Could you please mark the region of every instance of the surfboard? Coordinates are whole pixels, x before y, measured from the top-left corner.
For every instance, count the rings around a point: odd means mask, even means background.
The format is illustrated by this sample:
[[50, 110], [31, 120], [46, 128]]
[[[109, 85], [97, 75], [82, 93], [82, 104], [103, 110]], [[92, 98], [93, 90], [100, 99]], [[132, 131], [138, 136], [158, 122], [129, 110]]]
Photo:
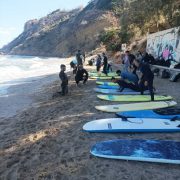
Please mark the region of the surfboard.
[[117, 91], [120, 87], [121, 86], [117, 86], [105, 85], [98, 85], [97, 88], [108, 89], [117, 89]]
[[[151, 97], [148, 95], [97, 95], [98, 98], [104, 100], [110, 101], [123, 102], [144, 102], [151, 101]], [[155, 95], [154, 97], [155, 101], [163, 101], [170, 100], [173, 98], [170, 96], [165, 96]]]
[[[130, 89], [125, 89], [121, 92], [115, 89], [106, 89], [98, 88], [94, 88], [94, 91], [98, 93], [106, 94], [110, 94], [113, 95], [111, 94], [120, 95], [140, 95], [140, 92], [137, 92]], [[149, 91], [144, 91], [144, 94], [149, 94]]]
[[180, 119], [180, 107], [179, 109], [177, 108], [162, 108], [164, 109], [151, 110], [147, 110], [131, 111], [126, 111], [117, 113], [115, 114], [119, 117], [123, 117], [140, 118], [148, 118], [165, 119]]
[[118, 87], [120, 86], [116, 83], [110, 82], [96, 81], [96, 84], [100, 85], [113, 86], [118, 86]]
[[95, 106], [96, 109], [101, 111], [108, 112], [118, 112], [127, 111], [138, 110], [142, 110], [155, 109], [168, 107], [175, 106], [177, 103], [174, 101], [162, 101], [156, 102], [152, 101], [152, 102], [135, 103], [127, 104], [123, 104], [109, 105], [99, 106]]
[[[111, 80], [112, 78], [112, 76], [98, 76], [100, 77], [94, 76], [90, 76], [91, 79], [102, 80]], [[119, 79], [121, 77], [118, 76], [114, 76], [114, 78]]]
[[91, 121], [87, 123], [83, 126], [83, 130], [90, 132], [109, 133], [130, 133], [139, 132], [143, 133], [158, 132], [180, 132], [180, 123], [178, 120], [174, 121], [171, 121], [167, 119], [157, 119], [159, 120], [152, 118], [110, 118], [108, 119], [102, 119]]
[[[106, 74], [102, 73], [96, 73], [98, 72], [94, 73], [91, 73], [90, 71], [89, 75], [92, 76], [99, 77], [103, 76], [102, 77], [106, 76]], [[114, 76], [117, 76], [116, 72], [111, 72], [107, 74], [107, 76], [112, 76], [110, 77]]]
[[148, 162], [165, 163], [180, 164], [180, 142], [176, 141], [150, 140], [130, 140], [119, 139], [115, 140], [103, 141], [96, 144], [91, 148], [90, 153], [95, 156], [105, 158], [116, 159], [125, 160], [144, 161]]

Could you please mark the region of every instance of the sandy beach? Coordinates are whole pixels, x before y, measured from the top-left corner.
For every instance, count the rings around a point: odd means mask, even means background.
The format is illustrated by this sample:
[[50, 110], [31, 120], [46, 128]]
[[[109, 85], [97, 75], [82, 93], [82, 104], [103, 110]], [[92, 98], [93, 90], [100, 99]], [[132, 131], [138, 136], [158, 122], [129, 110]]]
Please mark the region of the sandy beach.
[[[33, 94], [31, 94], [31, 105], [20, 111], [13, 116], [1, 118], [0, 123], [0, 179], [5, 180], [15, 180], [44, 179], [49, 180], [53, 179], [58, 180], [112, 180], [147, 180], [151, 179], [156, 180], [176, 180], [180, 179], [180, 165], [139, 162], [135, 161], [126, 161], [97, 158], [91, 155], [89, 151], [92, 145], [99, 141], [114, 139], [145, 139], [168, 140], [180, 140], [180, 133], [133, 133], [121, 134], [123, 133], [109, 134], [87, 133], [82, 131], [82, 127], [86, 122], [97, 119], [115, 117], [114, 114], [97, 111], [93, 106], [105, 104], [115, 104], [112, 102], [108, 102], [97, 99], [96, 94], [93, 89], [96, 85], [94, 80], [89, 80], [87, 84], [76, 87], [74, 80], [74, 76], [70, 72], [71, 78], [69, 85], [69, 93], [66, 97], [61, 96], [57, 93], [60, 87], [60, 82], [58, 79], [58, 74], [50, 75], [48, 78], [52, 80], [47, 82]], [[155, 85], [158, 90], [159, 94], [167, 94], [173, 96], [174, 100], [178, 102], [178, 106], [180, 106], [180, 99], [179, 92], [180, 86], [179, 82], [175, 83], [155, 77]], [[18, 98], [23, 98], [19, 92]], [[28, 86], [32, 87], [33, 83]], [[57, 76], [57, 80], [53, 79]], [[1, 101], [1, 108], [3, 103]]]

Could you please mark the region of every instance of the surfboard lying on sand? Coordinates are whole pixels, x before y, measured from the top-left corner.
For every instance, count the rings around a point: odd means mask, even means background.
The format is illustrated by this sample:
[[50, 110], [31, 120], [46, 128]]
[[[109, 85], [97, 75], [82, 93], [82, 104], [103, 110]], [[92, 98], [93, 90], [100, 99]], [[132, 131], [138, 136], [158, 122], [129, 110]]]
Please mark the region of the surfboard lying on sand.
[[111, 86], [118, 86], [118, 87], [120, 86], [116, 83], [110, 82], [96, 81], [96, 84], [100, 85]]
[[103, 85], [98, 85], [97, 88], [108, 89], [114, 89], [118, 90], [120, 87], [121, 86], [117, 86]]
[[[102, 80], [108, 80], [112, 79], [112, 76], [98, 76], [100, 77], [94, 76], [90, 76], [91, 79]], [[121, 77], [118, 76], [114, 76], [114, 78], [119, 79]]]
[[180, 123], [177, 119], [177, 121], [171, 121], [167, 119], [157, 119], [159, 120], [152, 118], [110, 118], [108, 119], [102, 119], [91, 121], [87, 123], [83, 126], [83, 130], [90, 132], [110, 133], [129, 133], [140, 132], [144, 133], [157, 132], [180, 132]]
[[168, 107], [175, 106], [177, 103], [174, 101], [165, 101], [153, 102], [154, 101], [150, 102], [136, 103], [127, 104], [123, 104], [109, 105], [99, 106], [95, 106], [96, 109], [101, 111], [108, 112], [120, 112], [125, 111], [140, 110], [155, 109]]
[[148, 110], [131, 111], [126, 111], [117, 113], [115, 114], [119, 117], [123, 117], [140, 118], [148, 118], [165, 119], [179, 119], [180, 121], [180, 108], [162, 108], [164, 109]]
[[180, 164], [180, 142], [174, 141], [170, 141], [150, 140], [125, 140], [121, 139], [123, 140], [117, 140], [103, 141], [96, 144], [91, 148], [90, 153], [95, 156], [104, 158], [117, 159], [126, 160], [143, 161], [150, 162], [165, 163]]
[[[128, 95], [140, 95], [140, 92], [137, 92], [130, 89], [124, 89], [121, 93], [119, 90], [113, 89], [108, 89], [94, 88], [94, 91], [98, 93], [107, 94], [123, 95], [127, 94]], [[149, 91], [144, 91], [144, 94], [149, 94]]]
[[[123, 102], [144, 102], [151, 101], [151, 97], [148, 95], [97, 95], [98, 98], [104, 100], [110, 101]], [[170, 100], [173, 98], [170, 96], [165, 96], [155, 95], [154, 97], [155, 101], [163, 101]]]
[[[89, 75], [92, 76], [98, 77], [102, 77], [106, 76], [106, 74], [102, 73], [96, 73], [98, 72], [94, 73], [91, 73], [90, 71]], [[111, 72], [107, 74], [107, 76], [112, 76], [110, 77], [114, 76], [117, 76], [116, 72]]]

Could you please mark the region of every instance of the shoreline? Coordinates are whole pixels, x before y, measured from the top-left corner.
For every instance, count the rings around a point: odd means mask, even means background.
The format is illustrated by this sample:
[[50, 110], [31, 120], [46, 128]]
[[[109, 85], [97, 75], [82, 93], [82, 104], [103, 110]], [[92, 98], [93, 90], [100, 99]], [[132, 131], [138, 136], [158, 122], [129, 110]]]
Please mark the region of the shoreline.
[[[42, 88], [48, 84], [50, 84], [56, 80], [59, 80], [58, 73], [50, 73], [52, 74], [48, 74], [30, 77], [12, 80], [4, 83], [1, 83], [2, 85], [0, 92], [0, 118], [9, 118], [16, 115], [16, 114], [20, 113], [25, 110], [32, 106], [36, 101], [33, 96], [38, 96], [38, 93], [44, 89]], [[67, 58], [65, 63], [63, 64], [69, 65], [70, 59], [73, 59], [71, 58]], [[71, 71], [70, 70], [69, 68], [67, 72]]]
[[[89, 154], [90, 149], [96, 142], [113, 139], [143, 139], [176, 140], [180, 139], [180, 133], [121, 133], [88, 133], [82, 131], [82, 126], [91, 120], [116, 117], [114, 114], [97, 111], [93, 106], [104, 104], [114, 104], [114, 102], [108, 102], [97, 99], [96, 94], [93, 89], [96, 85], [94, 80], [89, 80], [86, 85], [80, 84], [80, 87], [76, 87], [72, 73], [70, 71], [71, 79], [69, 82], [69, 93], [66, 97], [56, 94], [60, 87], [59, 79], [54, 81], [49, 84], [45, 84], [39, 93], [33, 97], [36, 102], [33, 106], [11, 118], [7, 118], [0, 122], [0, 144], [1, 148], [0, 153], [0, 179], [30, 179], [29, 177], [36, 179], [60, 179], [87, 180], [96, 179], [101, 180], [108, 179], [134, 179], [132, 180], [147, 179], [161, 180], [164, 179], [179, 179], [179, 165], [140, 162], [136, 161], [128, 161], [97, 158]], [[172, 95], [177, 102], [179, 107], [180, 102], [179, 91], [180, 86], [179, 82], [175, 83], [170, 82], [164, 79], [155, 78], [155, 86], [157, 87], [159, 94], [165, 94]]]

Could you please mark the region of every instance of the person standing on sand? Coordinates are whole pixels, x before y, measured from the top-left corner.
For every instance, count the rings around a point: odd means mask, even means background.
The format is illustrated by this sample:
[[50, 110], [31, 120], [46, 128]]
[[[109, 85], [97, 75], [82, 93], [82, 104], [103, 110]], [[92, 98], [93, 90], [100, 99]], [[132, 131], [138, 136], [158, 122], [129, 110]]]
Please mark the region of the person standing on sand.
[[107, 57], [105, 53], [102, 53], [103, 59], [103, 73], [106, 74], [107, 77], [107, 73], [108, 61]]
[[99, 72], [101, 67], [101, 61], [102, 59], [99, 53], [96, 60], [96, 68], [97, 72]]
[[135, 59], [134, 62], [135, 66], [140, 70], [141, 74], [141, 76], [139, 81], [139, 85], [142, 96], [146, 86], [147, 88], [148, 86], [148, 89], [150, 93], [151, 97], [151, 101], [154, 101], [154, 89], [153, 85], [154, 75], [150, 68], [150, 66], [146, 63], [141, 63], [139, 60]]
[[76, 53], [77, 66], [82, 65], [83, 65], [83, 62], [84, 58], [82, 54], [81, 55], [81, 50], [78, 50], [77, 55]]
[[59, 74], [59, 78], [60, 78], [62, 82], [61, 85], [61, 89], [62, 89], [61, 93], [64, 97], [67, 93], [68, 95], [68, 78], [66, 72], [65, 74], [66, 68], [67, 67], [63, 64], [61, 64], [60, 68], [61, 70]]

